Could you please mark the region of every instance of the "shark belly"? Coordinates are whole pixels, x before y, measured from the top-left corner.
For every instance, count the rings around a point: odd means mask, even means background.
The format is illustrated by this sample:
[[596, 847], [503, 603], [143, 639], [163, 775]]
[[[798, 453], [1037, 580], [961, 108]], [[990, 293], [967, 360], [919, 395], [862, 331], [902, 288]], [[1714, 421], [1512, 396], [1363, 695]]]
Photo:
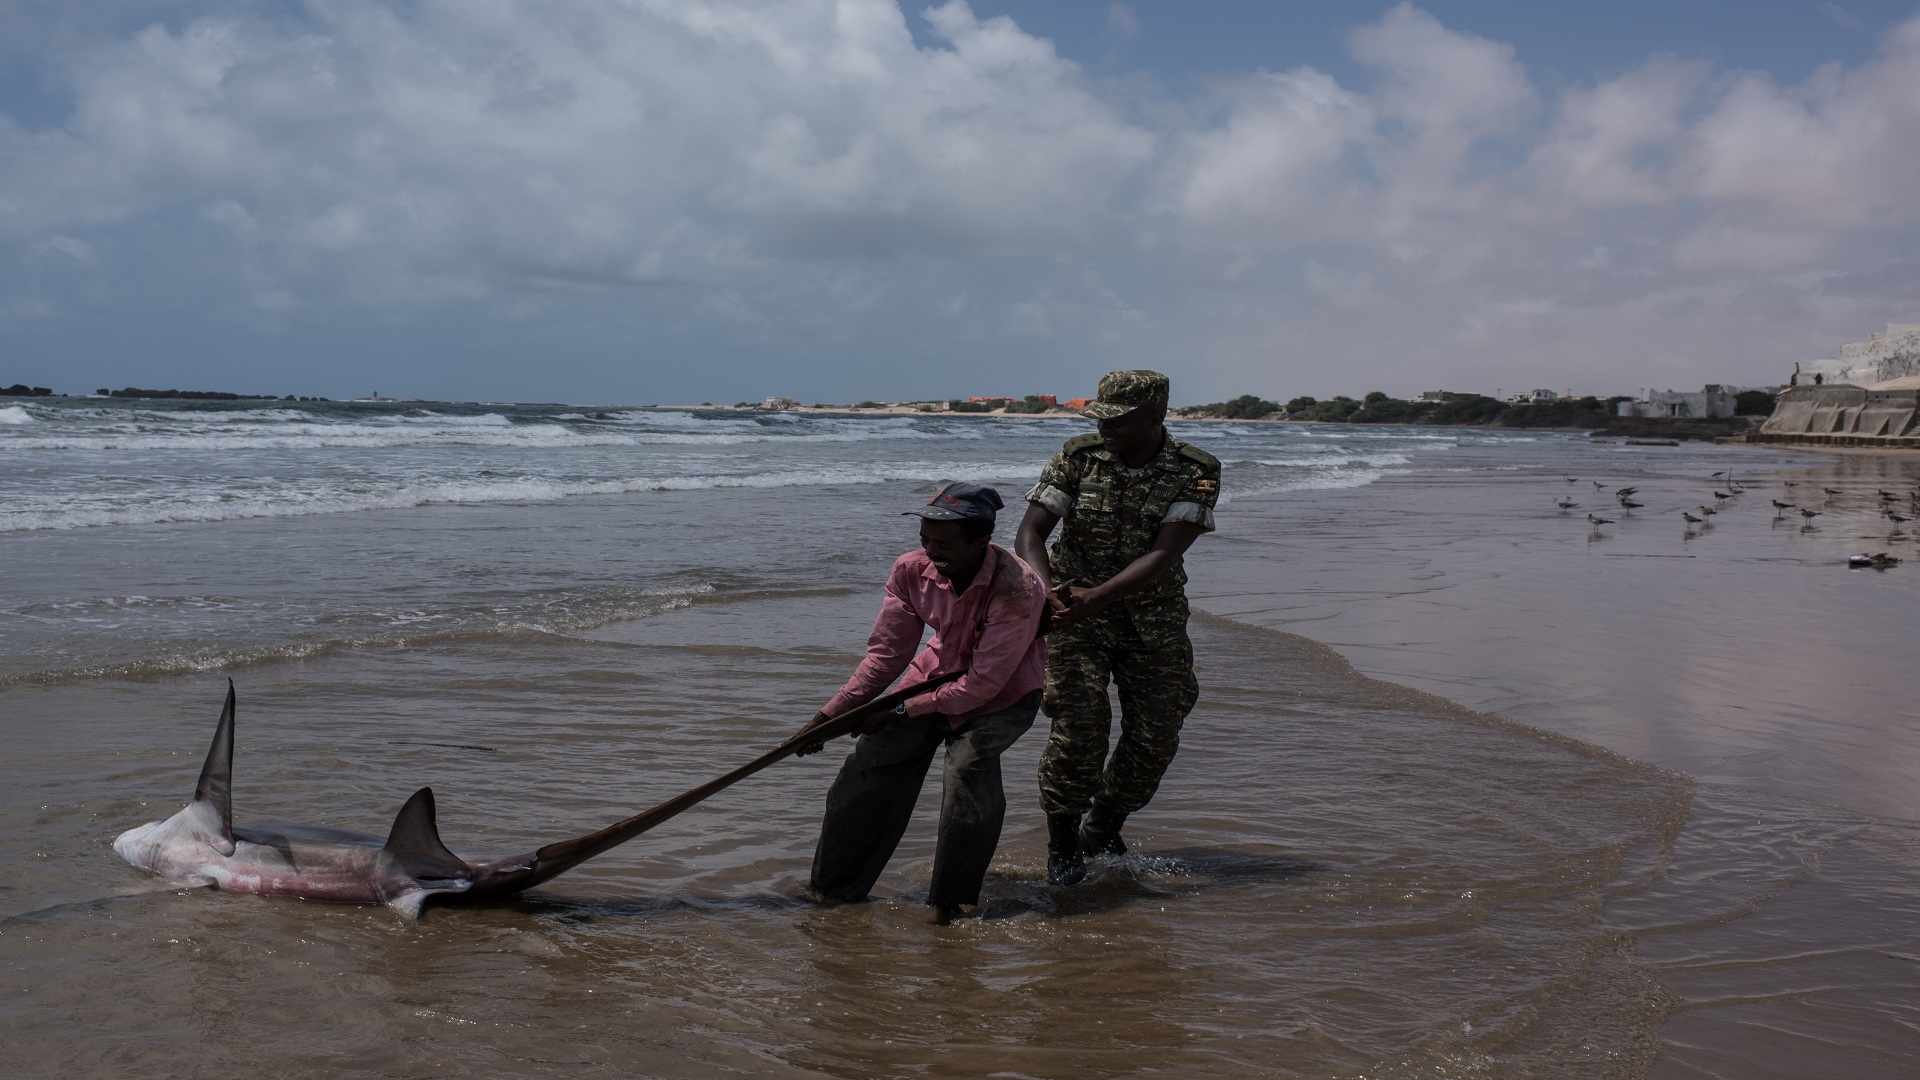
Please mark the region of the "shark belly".
[[352, 903], [383, 903], [412, 883], [386, 880], [379, 856], [383, 841], [376, 836], [315, 826], [265, 824], [234, 827], [235, 850], [231, 856], [213, 855], [202, 872], [219, 889], [257, 895], [297, 897], [310, 900]]

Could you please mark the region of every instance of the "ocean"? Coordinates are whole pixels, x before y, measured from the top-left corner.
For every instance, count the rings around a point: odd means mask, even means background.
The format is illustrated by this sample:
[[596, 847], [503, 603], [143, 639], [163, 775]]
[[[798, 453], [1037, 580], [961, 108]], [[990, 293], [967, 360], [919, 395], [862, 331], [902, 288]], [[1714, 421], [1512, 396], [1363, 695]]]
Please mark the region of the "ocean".
[[1081, 420], [525, 405], [34, 399], [0, 406], [0, 862], [0, 1020], [12, 1075], [124, 1074], [712, 1076], [1893, 1077], [1920, 1059], [1920, 781], [1918, 561], [1882, 571], [1847, 569], [1850, 553], [1920, 554], [1877, 494], [1915, 491], [1920, 461], [1706, 444], [1646, 448], [1569, 433], [1215, 423], [1171, 425], [1226, 463], [1218, 528], [1188, 558], [1202, 696], [1159, 797], [1128, 826], [1135, 852], [1076, 889], [1049, 888], [1033, 774], [1041, 730], [1008, 753], [1009, 823], [977, 917], [939, 928], [924, 904], [936, 783], [871, 904], [820, 908], [801, 897], [826, 789], [844, 749], [786, 762], [510, 904], [433, 908], [416, 924], [387, 910], [165, 888], [113, 855], [112, 838], [187, 801], [229, 677], [239, 692], [236, 817], [383, 832], [413, 789], [434, 786], [442, 834], [456, 851], [529, 847], [593, 830], [730, 769], [783, 739], [828, 698], [859, 658], [889, 563], [915, 541], [906, 509], [951, 478], [992, 483], [1014, 502]]

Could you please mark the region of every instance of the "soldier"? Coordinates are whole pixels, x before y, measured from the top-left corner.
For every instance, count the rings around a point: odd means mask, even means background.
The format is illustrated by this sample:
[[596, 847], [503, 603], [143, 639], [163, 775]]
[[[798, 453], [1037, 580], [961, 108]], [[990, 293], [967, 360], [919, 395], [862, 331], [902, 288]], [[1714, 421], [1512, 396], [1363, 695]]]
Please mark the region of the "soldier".
[[[1050, 460], [1028, 498], [1015, 549], [1049, 588], [1049, 647], [1043, 707], [1052, 729], [1039, 766], [1039, 785], [1049, 830], [1049, 878], [1057, 886], [1085, 880], [1085, 854], [1124, 854], [1123, 821], [1148, 803], [1176, 752], [1181, 725], [1197, 699], [1181, 557], [1197, 537], [1213, 529], [1221, 469], [1216, 458], [1171, 436], [1163, 425], [1170, 387], [1165, 376], [1153, 371], [1119, 371], [1107, 374], [1084, 414], [1099, 420], [1099, 431], [1073, 438]], [[1112, 719], [1107, 690], [1110, 679], [1119, 686], [1122, 730], [1110, 756], [1107, 752]], [[1048, 560], [1046, 541], [1062, 520], [1066, 525]]]

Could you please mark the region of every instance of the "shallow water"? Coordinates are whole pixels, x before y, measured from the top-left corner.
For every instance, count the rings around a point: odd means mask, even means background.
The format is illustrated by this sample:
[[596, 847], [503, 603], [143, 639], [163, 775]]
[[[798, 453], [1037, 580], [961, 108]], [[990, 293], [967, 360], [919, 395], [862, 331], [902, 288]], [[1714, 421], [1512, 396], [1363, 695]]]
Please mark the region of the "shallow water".
[[[122, 1073], [709, 1075], [1900, 1076], [1917, 1052], [1914, 781], [1912, 569], [1851, 574], [1843, 555], [1887, 534], [1871, 490], [1914, 479], [1899, 460], [1597, 444], [1566, 436], [1215, 425], [1182, 429], [1229, 462], [1221, 527], [1192, 557], [1196, 618], [1203, 696], [1159, 799], [1129, 827], [1138, 853], [1077, 890], [1045, 886], [1043, 824], [1030, 787], [1039, 736], [1010, 752], [1010, 823], [978, 917], [937, 928], [924, 904], [934, 789], [871, 905], [815, 908], [800, 897], [835, 752], [785, 763], [512, 904], [435, 907], [416, 925], [385, 911], [160, 888], [111, 853], [112, 836], [187, 799], [229, 674], [240, 685], [236, 815], [379, 832], [416, 786], [435, 786], [443, 835], [456, 851], [527, 847], [590, 830], [717, 774], [783, 738], [829, 695], [857, 659], [887, 563], [912, 539], [897, 510], [946, 476], [992, 479], [1013, 495], [1076, 422], [761, 418], [545, 407], [350, 408], [112, 411], [71, 417], [42, 406], [1, 433], [0, 524], [0, 720], [12, 751], [0, 774], [0, 968], [0, 1024], [21, 1074]], [[1772, 522], [1768, 476], [1843, 488], [1809, 531]], [[1631, 483], [1648, 507], [1598, 531], [1551, 500]], [[1676, 511], [1730, 465], [1752, 485], [1706, 528], [1682, 532]], [[340, 513], [328, 500], [354, 485], [376, 508]], [[179, 484], [142, 480], [156, 453]]]
[[[389, 913], [189, 890], [111, 897], [141, 882], [104, 849], [125, 823], [168, 812], [190, 789], [214, 704], [192, 680], [17, 689], [9, 697], [43, 723], [22, 748], [48, 781], [8, 800], [7, 863], [35, 866], [32, 884], [7, 888], [5, 992], [15, 1051], [47, 1071], [190, 1071], [209, 1042], [267, 1030], [215, 1058], [283, 1074], [343, 1070], [390, 1074], [571, 1066], [651, 1074], [1230, 1075], [1261, 1067], [1307, 1076], [1424, 1074], [1434, 1067], [1542, 1062], [1600, 1031], [1610, 1051], [1584, 1072], [1618, 1076], [1649, 1053], [1670, 1000], [1600, 916], [1606, 897], [1640, 889], [1687, 805], [1683, 779], [1355, 676], [1335, 657], [1303, 640], [1204, 621], [1209, 691], [1163, 799], [1134, 840], [1139, 852], [1080, 890], [1047, 889], [1040, 813], [1021, 797], [977, 919], [935, 928], [924, 905], [930, 838], [916, 829], [870, 906], [817, 908], [798, 900], [833, 754], [784, 766], [513, 904], [432, 909], [417, 927]], [[853, 657], [779, 643], [820, 605], [767, 603], [752, 616], [767, 636], [723, 645], [524, 637], [405, 650], [385, 647], [249, 673], [241, 699], [236, 805], [242, 819], [300, 820], [376, 831], [415, 783], [437, 787], [443, 832], [456, 848], [519, 848], [577, 833], [673, 793], [787, 733], [796, 698], [826, 695]], [[1030, 776], [1041, 740], [1020, 743], [1009, 774]], [[73, 1023], [124, 1034], [75, 1040]], [[850, 628], [866, 605], [839, 599]]]

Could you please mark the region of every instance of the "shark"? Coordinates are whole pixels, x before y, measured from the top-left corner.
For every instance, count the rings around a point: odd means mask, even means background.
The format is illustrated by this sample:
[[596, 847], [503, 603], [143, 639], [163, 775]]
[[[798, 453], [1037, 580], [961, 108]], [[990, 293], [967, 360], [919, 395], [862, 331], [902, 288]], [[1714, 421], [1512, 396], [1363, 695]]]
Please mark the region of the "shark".
[[124, 860], [175, 885], [317, 901], [387, 905], [411, 919], [419, 919], [427, 902], [470, 902], [507, 897], [534, 887], [644, 833], [729, 786], [810, 745], [882, 723], [896, 704], [963, 675], [952, 671], [902, 688], [802, 731], [752, 761], [658, 805], [596, 831], [525, 852], [460, 855], [449, 849], [440, 837], [433, 789], [422, 786], [403, 804], [385, 837], [323, 826], [279, 823], [236, 824], [231, 810], [236, 694], [231, 678], [214, 736], [191, 801], [174, 816], [135, 827], [117, 836], [113, 848]]

